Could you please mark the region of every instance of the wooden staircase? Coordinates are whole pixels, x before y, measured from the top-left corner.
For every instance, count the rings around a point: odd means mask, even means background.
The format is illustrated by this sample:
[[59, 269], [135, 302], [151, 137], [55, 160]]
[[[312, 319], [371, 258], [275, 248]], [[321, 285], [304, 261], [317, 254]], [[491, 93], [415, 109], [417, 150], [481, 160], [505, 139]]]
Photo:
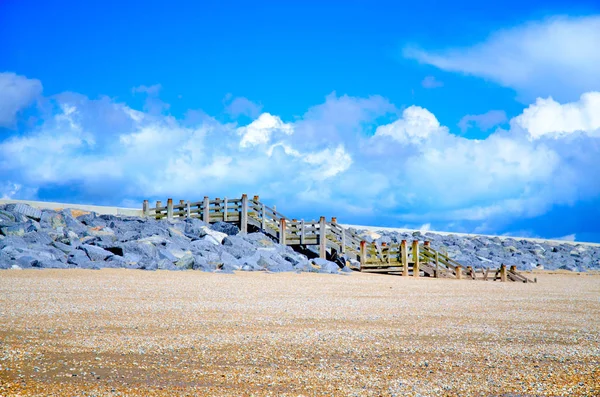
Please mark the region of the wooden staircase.
[[[445, 254], [433, 249], [427, 240], [422, 244], [416, 239], [409, 245], [406, 240], [397, 243], [368, 243], [353, 231], [338, 225], [336, 217], [327, 222], [324, 216], [317, 220], [307, 221], [288, 218], [260, 201], [258, 195], [250, 199], [245, 195], [235, 199], [221, 198], [210, 199], [206, 197], [200, 201], [184, 201], [174, 204], [172, 199], [167, 199], [167, 205], [163, 206], [160, 200], [152, 209], [146, 199], [143, 204], [143, 214], [156, 219], [197, 218], [207, 223], [228, 222], [238, 225], [243, 234], [252, 229], [262, 232], [281, 244], [288, 245], [299, 251], [314, 251], [317, 257], [330, 259], [336, 257], [344, 257], [350, 267], [360, 272], [379, 273], [418, 277], [422, 276], [440, 278], [495, 280], [506, 281], [533, 282], [517, 272], [514, 265], [507, 270], [505, 264], [494, 270], [465, 267]], [[490, 277], [490, 272], [494, 272], [494, 276]]]

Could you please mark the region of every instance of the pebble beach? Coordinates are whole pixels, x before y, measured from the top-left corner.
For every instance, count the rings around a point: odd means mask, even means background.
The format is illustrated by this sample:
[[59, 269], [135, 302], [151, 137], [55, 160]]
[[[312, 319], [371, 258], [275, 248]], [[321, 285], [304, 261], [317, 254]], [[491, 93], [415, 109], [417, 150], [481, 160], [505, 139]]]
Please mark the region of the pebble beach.
[[356, 273], [340, 274], [245, 272], [222, 274], [188, 271], [177, 272], [122, 269], [82, 270], [47, 269], [43, 270], [6, 270], [0, 274], [0, 396], [455, 396], [600, 396], [600, 275], [590, 273], [536, 272], [537, 284], [413, 278]]

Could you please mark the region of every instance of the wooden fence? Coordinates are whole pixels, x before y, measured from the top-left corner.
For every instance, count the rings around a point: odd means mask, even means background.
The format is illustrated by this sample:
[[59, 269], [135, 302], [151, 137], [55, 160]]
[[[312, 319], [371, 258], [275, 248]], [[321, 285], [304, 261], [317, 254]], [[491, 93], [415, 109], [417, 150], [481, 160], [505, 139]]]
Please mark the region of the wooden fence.
[[512, 266], [507, 270], [504, 264], [494, 271], [494, 276], [490, 278], [490, 269], [474, 269], [469, 266], [465, 267], [442, 252], [433, 249], [427, 240], [422, 244], [416, 239], [409, 245], [405, 239], [398, 243], [368, 243], [355, 233], [339, 225], [335, 216], [328, 222], [323, 216], [318, 220], [307, 221], [288, 218], [260, 201], [258, 195], [250, 199], [245, 194], [240, 198], [216, 198], [212, 200], [205, 196], [203, 200], [194, 202], [181, 200], [176, 204], [169, 198], [165, 207], [159, 200], [152, 209], [146, 199], [143, 204], [143, 215], [158, 219], [197, 218], [207, 223], [228, 222], [237, 224], [242, 233], [247, 233], [250, 225], [270, 236], [280, 243], [294, 247], [303, 246], [318, 245], [319, 257], [326, 258], [328, 254], [336, 253], [360, 261], [360, 271], [419, 277], [421, 273], [425, 276], [440, 278], [471, 279], [532, 282], [516, 271], [516, 267]]

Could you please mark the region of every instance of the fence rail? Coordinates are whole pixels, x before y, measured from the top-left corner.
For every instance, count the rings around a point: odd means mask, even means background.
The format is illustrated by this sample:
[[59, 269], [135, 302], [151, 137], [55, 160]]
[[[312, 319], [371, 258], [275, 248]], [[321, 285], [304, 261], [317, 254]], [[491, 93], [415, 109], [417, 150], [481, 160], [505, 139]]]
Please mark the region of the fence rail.
[[[240, 198], [216, 198], [211, 200], [206, 195], [203, 200], [193, 202], [181, 200], [176, 204], [169, 198], [165, 207], [159, 200], [154, 207], [150, 207], [146, 199], [143, 204], [143, 215], [157, 219], [197, 218], [207, 223], [230, 222], [238, 224], [242, 233], [248, 233], [248, 226], [254, 227], [275, 239], [280, 243], [294, 247], [318, 245], [319, 257], [324, 258], [335, 253], [361, 262], [357, 270], [368, 272], [409, 275], [416, 277], [421, 275], [438, 278], [443, 277], [460, 279], [464, 278], [490, 280], [490, 269], [475, 270], [471, 267], [465, 267], [446, 254], [433, 249], [427, 241], [421, 244], [417, 239], [409, 245], [405, 239], [398, 243], [367, 243], [358, 234], [338, 224], [335, 216], [328, 222], [323, 216], [318, 220], [307, 221], [287, 218], [273, 207], [269, 207], [260, 201], [258, 195], [250, 199], [245, 194]], [[509, 270], [503, 265], [495, 271], [493, 280], [528, 282], [532, 281], [517, 272], [513, 265]]]

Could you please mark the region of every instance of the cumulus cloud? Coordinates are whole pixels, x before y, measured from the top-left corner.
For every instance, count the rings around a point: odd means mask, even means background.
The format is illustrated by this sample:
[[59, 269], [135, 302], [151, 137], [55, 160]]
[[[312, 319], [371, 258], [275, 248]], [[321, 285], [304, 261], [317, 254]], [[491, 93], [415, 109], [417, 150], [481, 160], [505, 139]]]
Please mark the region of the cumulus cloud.
[[17, 116], [18, 112], [30, 105], [35, 99], [41, 95], [42, 91], [42, 85], [40, 81], [36, 79], [29, 79], [23, 76], [18, 75], [14, 73], [5, 72], [0, 74], [0, 127], [6, 127], [11, 128], [15, 126]]
[[[194, 112], [183, 119], [136, 109], [106, 97], [92, 100], [79, 94], [65, 93], [52, 98], [56, 111], [26, 133], [9, 136], [0, 143], [0, 180], [9, 181], [0, 187], [0, 194], [17, 197], [32, 196], [31, 192], [75, 191], [79, 199], [97, 203], [122, 203], [145, 199], [193, 199], [205, 195], [236, 196], [242, 193], [258, 194], [289, 209], [292, 213], [312, 218], [322, 214], [334, 214], [347, 223], [368, 223], [397, 220], [398, 224], [441, 225], [468, 232], [477, 227], [493, 228], [504, 222], [543, 214], [556, 205], [572, 205], [582, 200], [593, 200], [600, 197], [600, 185], [595, 174], [600, 167], [600, 138], [595, 115], [600, 114], [600, 104], [595, 93], [588, 93], [575, 102], [562, 104], [549, 99], [538, 100], [510, 122], [510, 129], [499, 128], [484, 139], [468, 139], [454, 133], [424, 107], [411, 106], [401, 111], [383, 97], [358, 98], [333, 94], [292, 122], [265, 111], [247, 124], [223, 123], [203, 112]], [[43, 198], [68, 201], [68, 197], [49, 196]]]
[[260, 114], [262, 109], [262, 105], [257, 104], [244, 97], [236, 97], [230, 102], [226, 104], [225, 111], [229, 114], [234, 117], [238, 117], [244, 115], [252, 118], [256, 118]]
[[534, 139], [538, 139], [545, 136], [558, 137], [580, 132], [591, 134], [600, 134], [600, 92], [590, 92], [582, 95], [579, 101], [565, 104], [561, 104], [550, 98], [538, 98], [535, 103], [531, 105], [512, 121], [513, 127], [519, 127], [528, 132], [529, 136]]
[[508, 120], [505, 112], [500, 110], [492, 110], [483, 114], [475, 115], [467, 115], [461, 118], [458, 125], [462, 132], [466, 132], [470, 128], [473, 126], [477, 126], [481, 131], [486, 131], [500, 124], [504, 123]]
[[273, 135], [279, 133], [279, 134], [290, 135], [293, 133], [293, 129], [292, 125], [284, 123], [279, 117], [267, 113], [263, 113], [258, 118], [248, 125], [237, 129], [237, 133], [242, 137], [240, 141], [240, 147], [244, 148], [269, 143]]
[[410, 143], [417, 144], [433, 138], [437, 135], [446, 133], [446, 128], [441, 126], [437, 119], [432, 113], [425, 109], [417, 106], [411, 106], [405, 109], [401, 118], [389, 124], [378, 127], [375, 134], [376, 137], [388, 136], [397, 141], [403, 143]]
[[458, 72], [488, 79], [507, 87], [515, 89], [526, 102], [538, 96], [544, 97], [552, 95], [560, 100], [573, 100], [583, 92], [595, 90], [600, 90], [600, 50], [600, 15], [589, 17], [556, 17], [495, 32], [482, 42], [464, 47], [441, 49], [423, 49], [413, 46], [407, 46], [404, 50], [404, 55], [425, 64], [433, 65], [445, 71]]

